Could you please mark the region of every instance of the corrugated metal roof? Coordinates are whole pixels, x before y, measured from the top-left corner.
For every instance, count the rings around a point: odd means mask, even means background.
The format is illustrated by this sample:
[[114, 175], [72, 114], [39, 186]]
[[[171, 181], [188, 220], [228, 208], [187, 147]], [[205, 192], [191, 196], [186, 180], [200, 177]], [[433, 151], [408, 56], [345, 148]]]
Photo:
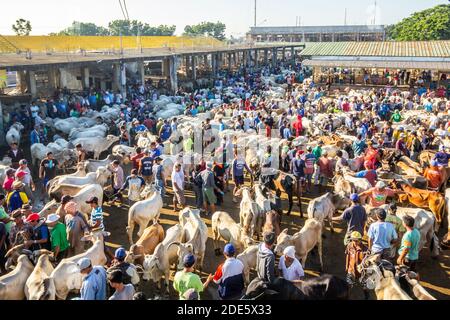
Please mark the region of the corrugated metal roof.
[[283, 34], [322, 33], [383, 33], [385, 28], [384, 25], [345, 25], [340, 25], [336, 26], [272, 26], [250, 27], [250, 34], [258, 35], [267, 34]]
[[334, 42], [308, 43], [305, 48], [300, 54], [304, 56], [380, 56], [403, 57], [450, 57], [450, 41], [446, 40], [447, 41], [426, 41], [404, 42]]
[[366, 61], [344, 60], [336, 60], [332, 61], [324, 60], [304, 60], [302, 64], [306, 66], [327, 67], [362, 68], [376, 68], [399, 69], [422, 69], [429, 70], [450, 71], [450, 62], [410, 61], [374, 61], [370, 60]]

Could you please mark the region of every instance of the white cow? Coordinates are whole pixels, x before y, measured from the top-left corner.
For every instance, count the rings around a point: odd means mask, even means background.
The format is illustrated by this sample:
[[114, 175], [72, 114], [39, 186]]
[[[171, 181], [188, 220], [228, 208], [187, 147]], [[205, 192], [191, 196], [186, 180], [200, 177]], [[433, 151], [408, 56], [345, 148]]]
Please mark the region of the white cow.
[[22, 300], [25, 298], [25, 294], [24, 290], [26, 282], [30, 274], [33, 272], [34, 266], [26, 255], [19, 255], [17, 266], [14, 269], [14, 270], [5, 275], [0, 277], [0, 300]]
[[84, 149], [88, 152], [93, 152], [94, 154], [94, 159], [98, 160], [102, 152], [108, 150], [114, 143], [118, 142], [120, 138], [116, 136], [110, 135], [109, 135], [105, 138], [101, 138], [97, 137], [93, 138], [79, 138], [72, 141], [73, 145], [81, 144], [83, 148]]
[[163, 201], [160, 193], [151, 185], [147, 185], [140, 195], [144, 200], [137, 202], [130, 207], [128, 214], [128, 224], [126, 228], [130, 245], [134, 244], [132, 238], [135, 225], [136, 224], [140, 225], [139, 226], [138, 236], [140, 237], [146, 228], [150, 221], [157, 222], [159, 218], [161, 210], [163, 206]]
[[250, 282], [250, 270], [254, 269], [256, 268], [256, 264], [257, 256], [259, 250], [258, 245], [253, 245], [248, 247], [247, 247], [243, 252], [237, 255], [236, 259], [240, 260], [243, 263], [244, 267], [244, 275], [245, 283], [248, 285]]
[[33, 271], [26, 281], [25, 288], [25, 295], [28, 300], [55, 300], [56, 291], [54, 281], [50, 276], [54, 269], [53, 265], [50, 261], [50, 255], [53, 255], [53, 253], [47, 250], [41, 250], [33, 252], [33, 255], [39, 255], [39, 257], [35, 267]]
[[323, 224], [325, 219], [327, 219], [329, 223], [331, 232], [334, 232], [333, 224], [332, 219], [334, 214], [337, 209], [344, 209], [351, 205], [351, 202], [348, 198], [340, 196], [339, 194], [334, 194], [329, 192], [325, 194], [310, 201], [307, 210], [308, 218], [315, 218]]
[[16, 122], [11, 126], [6, 134], [6, 142], [10, 145], [13, 143], [17, 143], [18, 145], [20, 144], [21, 136], [21, 132], [24, 128], [24, 127], [20, 122]]

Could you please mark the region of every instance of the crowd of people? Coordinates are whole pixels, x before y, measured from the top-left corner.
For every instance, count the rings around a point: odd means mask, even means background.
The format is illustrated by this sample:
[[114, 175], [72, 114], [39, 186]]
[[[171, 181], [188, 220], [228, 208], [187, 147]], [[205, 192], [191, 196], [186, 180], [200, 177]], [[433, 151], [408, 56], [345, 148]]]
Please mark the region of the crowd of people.
[[[253, 130], [262, 136], [283, 138], [278, 169], [295, 176], [301, 194], [321, 195], [328, 190], [335, 174], [349, 168], [350, 158], [363, 157], [362, 167], [350, 174], [357, 178], [366, 178], [373, 187], [359, 194], [351, 194], [352, 205], [332, 220], [348, 222], [344, 242], [345, 246], [347, 281], [351, 287], [358, 282], [360, 275], [357, 267], [368, 251], [417, 272], [420, 234], [416, 228], [414, 218], [407, 215], [401, 219], [381, 208], [402, 191], [390, 189], [379, 177], [383, 150], [392, 148], [416, 162], [422, 150], [432, 149], [436, 137], [444, 141], [450, 134], [450, 123], [445, 115], [450, 108], [450, 102], [444, 97], [438, 97], [435, 91], [421, 88], [405, 98], [396, 88], [376, 88], [351, 96], [348, 90], [339, 93], [328, 91], [307, 78], [307, 70], [298, 65], [287, 70], [281, 67], [274, 69], [265, 68], [253, 72], [243, 69], [235, 73], [224, 73], [214, 84], [214, 88], [177, 93], [185, 110], [184, 115], [194, 117], [211, 109], [209, 99], [222, 99], [222, 104], [214, 110], [215, 114], [222, 113], [233, 120], [231, 128], [219, 119], [219, 132], [229, 129], [239, 132]], [[82, 95], [62, 90], [46, 101], [37, 101], [15, 113], [11, 113], [6, 121], [23, 123], [28, 131], [31, 145], [50, 141], [51, 135], [45, 121], [46, 117], [55, 118], [80, 117], [90, 109], [99, 110], [104, 105], [121, 105], [120, 117], [111, 128], [111, 133], [120, 137], [120, 144], [135, 147], [136, 154], [131, 157], [132, 168], [128, 177], [123, 163], [116, 159], [108, 168], [112, 173], [110, 201], [123, 206], [125, 191], [128, 206], [141, 200], [140, 193], [148, 183], [153, 183], [162, 196], [165, 207], [169, 207], [166, 181], [170, 176], [173, 210], [178, 211], [187, 205], [185, 194], [188, 176], [195, 194], [195, 206], [206, 216], [213, 214], [224, 202], [231, 180], [234, 186], [232, 201], [237, 202], [236, 191], [245, 184], [245, 174], [256, 177], [255, 169], [239, 154], [236, 139], [222, 141], [223, 158], [196, 163], [192, 172], [184, 172], [182, 164], [176, 164], [172, 172], [165, 172], [161, 162], [165, 143], [177, 129], [177, 119], [156, 119], [153, 102], [158, 98], [158, 92], [148, 85], [135, 84], [128, 87], [126, 100], [120, 92], [90, 90]], [[56, 213], [43, 218], [31, 206], [37, 202], [37, 189], [44, 190], [50, 180], [56, 177], [61, 164], [50, 151], [39, 165], [38, 176], [33, 176], [24, 152], [15, 143], [6, 154], [12, 163], [3, 183], [4, 194], [0, 196], [0, 269], [5, 274], [6, 251], [21, 243], [31, 250], [46, 249], [53, 252], [56, 262], [84, 251], [83, 235], [90, 231], [105, 231], [102, 205], [96, 196], [88, 200], [92, 210], [89, 219], [79, 212], [72, 196], [63, 195], [61, 202], [67, 215], [63, 221]], [[184, 268], [175, 274], [173, 287], [181, 299], [198, 299], [212, 281], [218, 285], [217, 295], [222, 299], [240, 299], [244, 289], [244, 266], [236, 257], [236, 250], [232, 244], [226, 244], [223, 251], [226, 259], [204, 283], [195, 272], [195, 255], [185, 255], [183, 262]], [[88, 257], [77, 261], [84, 278], [79, 300], [137, 300], [146, 298], [142, 292], [137, 292], [126, 270], [131, 266], [125, 262], [126, 250], [120, 247], [114, 254], [108, 252], [108, 269], [93, 265]], [[305, 273], [293, 246], [288, 246], [277, 264], [273, 251], [276, 233], [266, 233], [258, 249], [256, 268], [258, 278], [270, 283], [278, 276], [295, 283], [303, 281]], [[335, 159], [331, 159], [320, 141], [315, 148], [294, 143], [295, 139], [305, 135], [304, 121], [319, 113], [328, 113], [329, 118], [317, 125], [324, 134], [334, 133], [337, 128], [333, 122], [333, 114], [349, 113], [343, 127], [357, 138], [346, 151], [350, 155], [348, 159], [343, 157], [343, 150], [337, 151]], [[444, 174], [450, 155], [442, 143], [423, 175], [430, 189], [437, 190], [446, 183]], [[425, 110], [429, 121], [416, 121], [414, 130], [395, 125], [404, 120], [403, 113], [409, 110]], [[283, 75], [275, 77], [286, 89], [282, 99], [273, 99], [268, 94], [273, 88], [262, 78], [271, 74]], [[158, 137], [147, 149], [137, 147], [136, 135], [145, 130]], [[202, 127], [204, 147], [219, 138], [212, 135], [211, 120], [207, 118]], [[268, 146], [259, 160], [262, 168], [274, 167], [273, 146]], [[366, 198], [371, 208], [376, 208], [376, 221], [369, 225]], [[76, 147], [79, 162], [89, 157], [81, 144]], [[193, 137], [183, 140], [183, 151], [193, 151]], [[225, 88], [230, 88], [236, 99], [225, 94]], [[270, 179], [261, 176], [262, 183], [271, 183]], [[383, 128], [376, 125], [381, 121], [385, 121]], [[366, 299], [369, 292], [364, 288]]]

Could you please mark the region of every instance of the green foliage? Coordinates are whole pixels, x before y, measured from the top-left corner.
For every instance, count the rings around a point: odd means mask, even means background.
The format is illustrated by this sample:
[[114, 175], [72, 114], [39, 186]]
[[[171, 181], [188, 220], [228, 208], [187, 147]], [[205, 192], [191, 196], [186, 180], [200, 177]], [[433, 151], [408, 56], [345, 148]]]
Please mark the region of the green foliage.
[[16, 20], [15, 24], [13, 25], [12, 26], [13, 31], [19, 36], [28, 36], [32, 30], [32, 29], [30, 21], [26, 20], [21, 18], [21, 19]]
[[138, 34], [142, 36], [172, 36], [176, 30], [176, 26], [162, 25], [155, 27], [150, 26], [149, 24], [134, 20], [129, 21], [127, 20], [114, 20], [109, 23], [107, 28], [95, 25], [94, 23], [73, 22], [71, 26], [57, 33], [52, 33], [49, 35], [62, 35], [101, 36], [106, 36], [108, 35], [117, 36], [121, 35], [126, 36], [137, 36]]
[[138, 35], [145, 36], [172, 36], [176, 29], [175, 25], [170, 26], [166, 25], [161, 25], [157, 27], [153, 27], [146, 23], [141, 22], [136, 20], [115, 20], [110, 22], [108, 26], [109, 28], [110, 35], [117, 36], [121, 34], [124, 36], [134, 36]]
[[400, 22], [387, 28], [387, 34], [390, 39], [398, 41], [411, 41], [434, 40], [450, 40], [450, 5], [439, 5], [432, 8], [417, 12], [413, 14], [409, 17], [404, 19]]
[[189, 36], [208, 36], [213, 37], [219, 40], [225, 40], [225, 35], [226, 25], [220, 22], [212, 23], [214, 22], [201, 22], [200, 24], [194, 25], [187, 25], [184, 30], [184, 35]]
[[108, 29], [105, 28], [101, 26], [98, 26], [93, 23], [86, 23], [74, 21], [71, 26], [63, 30], [56, 34], [57, 35], [65, 35], [72, 36], [76, 35], [91, 36], [101, 36], [108, 35], [109, 33]]

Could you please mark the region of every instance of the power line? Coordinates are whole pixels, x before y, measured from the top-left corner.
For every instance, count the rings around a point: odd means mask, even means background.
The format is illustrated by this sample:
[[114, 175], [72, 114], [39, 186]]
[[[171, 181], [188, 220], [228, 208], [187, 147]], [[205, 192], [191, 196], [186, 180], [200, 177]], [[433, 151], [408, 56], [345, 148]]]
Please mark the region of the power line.
[[123, 0], [124, 4], [124, 6], [126, 14], [127, 20], [131, 20], [129, 18], [128, 10], [127, 9], [126, 0]]
[[122, 4], [121, 0], [119, 0], [119, 4], [123, 15], [125, 19], [126, 21], [127, 19], [127, 18], [124, 10]]

